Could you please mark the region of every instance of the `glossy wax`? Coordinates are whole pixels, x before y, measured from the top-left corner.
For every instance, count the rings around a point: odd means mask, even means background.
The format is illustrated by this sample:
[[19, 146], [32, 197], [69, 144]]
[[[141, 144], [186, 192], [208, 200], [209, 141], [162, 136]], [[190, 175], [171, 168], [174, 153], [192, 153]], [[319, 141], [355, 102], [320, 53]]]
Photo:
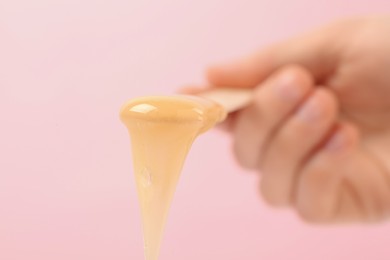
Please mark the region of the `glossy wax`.
[[131, 100], [122, 107], [120, 115], [129, 132], [131, 140], [134, 170], [142, 218], [144, 238], [145, 260], [157, 260], [167, 215], [186, 156], [193, 142], [198, 135], [206, 131], [225, 118], [226, 114], [223, 108], [219, 105], [206, 99], [189, 96], [174, 96], [170, 97], [145, 97]]

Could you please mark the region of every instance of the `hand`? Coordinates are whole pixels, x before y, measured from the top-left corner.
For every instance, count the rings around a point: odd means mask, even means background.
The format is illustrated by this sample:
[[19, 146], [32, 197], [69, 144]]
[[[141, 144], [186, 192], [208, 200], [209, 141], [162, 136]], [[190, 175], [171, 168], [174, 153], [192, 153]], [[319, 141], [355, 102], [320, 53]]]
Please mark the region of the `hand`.
[[252, 105], [229, 118], [229, 128], [234, 138], [234, 149], [239, 161], [244, 167], [261, 172], [261, 180], [260, 189], [266, 201], [275, 206], [293, 206], [306, 221], [321, 223], [330, 223], [344, 221], [377, 221], [387, 219], [390, 215], [390, 17], [371, 17], [354, 19], [335, 23], [326, 27], [272, 46], [237, 61], [212, 67], [208, 71], [208, 80], [213, 87], [255, 88], [254, 101]]

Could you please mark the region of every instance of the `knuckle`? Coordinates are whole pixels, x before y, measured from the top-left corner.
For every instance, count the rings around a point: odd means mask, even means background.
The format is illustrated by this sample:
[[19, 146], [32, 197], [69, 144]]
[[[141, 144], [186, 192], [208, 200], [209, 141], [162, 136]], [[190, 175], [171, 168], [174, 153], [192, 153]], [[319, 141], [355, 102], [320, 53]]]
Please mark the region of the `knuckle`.
[[324, 208], [316, 202], [316, 200], [311, 199], [309, 203], [301, 204], [297, 205], [296, 208], [298, 214], [301, 219], [306, 222], [316, 224], [325, 223], [330, 222], [330, 221], [333, 216], [329, 214], [328, 210]]
[[329, 174], [325, 174], [323, 171], [314, 170], [309, 172], [302, 172], [299, 187], [299, 194], [295, 206], [300, 218], [306, 222], [311, 223], [319, 223], [328, 222], [332, 216], [331, 213], [331, 209], [327, 206], [324, 205], [323, 200], [326, 190], [326, 184], [323, 184], [329, 181], [325, 178], [329, 178]]
[[317, 171], [312, 172], [303, 174], [301, 178], [302, 178], [302, 185], [304, 185], [308, 187], [310, 187], [311, 190], [314, 190], [321, 191], [326, 179], [330, 178], [329, 174], [326, 174], [325, 172], [317, 170]]
[[304, 221], [308, 223], [317, 224], [328, 222], [325, 216], [314, 210], [308, 207], [309, 208], [301, 209], [303, 208], [298, 209], [298, 214], [300, 218]]
[[274, 197], [269, 191], [270, 190], [263, 187], [265, 186], [261, 185], [260, 192], [262, 197], [266, 204], [273, 207], [277, 207], [278, 204]]
[[242, 144], [242, 140], [238, 140], [236, 139], [233, 145], [233, 150], [235, 157], [237, 161], [240, 166], [246, 169], [254, 169], [256, 166], [256, 160], [255, 155], [251, 154], [248, 151], [248, 149], [243, 149], [242, 147], [246, 145], [244, 144]]
[[262, 197], [266, 204], [275, 208], [279, 208], [288, 206], [291, 199], [280, 191], [276, 190], [272, 185], [265, 185], [264, 181], [263, 180], [260, 184], [260, 192]]

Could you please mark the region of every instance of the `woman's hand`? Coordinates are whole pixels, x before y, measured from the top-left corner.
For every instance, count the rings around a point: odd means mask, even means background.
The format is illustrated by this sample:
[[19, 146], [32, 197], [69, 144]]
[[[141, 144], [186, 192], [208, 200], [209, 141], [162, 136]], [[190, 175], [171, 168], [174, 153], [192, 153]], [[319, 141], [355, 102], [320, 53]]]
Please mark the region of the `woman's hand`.
[[261, 172], [261, 191], [266, 201], [275, 206], [293, 206], [306, 221], [324, 223], [346, 221], [373, 221], [384, 220], [390, 216], [390, 17], [374, 17], [349, 20], [335, 23], [329, 26], [275, 45], [234, 62], [215, 66], [208, 70], [208, 80], [213, 87], [255, 88], [255, 95], [253, 105], [229, 117], [229, 130], [234, 138], [234, 149], [239, 161], [244, 167]]

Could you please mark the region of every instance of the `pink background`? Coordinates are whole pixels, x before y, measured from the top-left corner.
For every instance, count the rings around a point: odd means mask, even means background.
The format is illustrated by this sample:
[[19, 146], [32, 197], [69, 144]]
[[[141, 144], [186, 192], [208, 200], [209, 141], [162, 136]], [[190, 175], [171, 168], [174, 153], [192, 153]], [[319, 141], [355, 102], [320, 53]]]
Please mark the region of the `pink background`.
[[[344, 15], [390, 10], [390, 2], [386, 0], [254, 0], [242, 1], [212, 0], [187, 1], [181, 0], [34, 0], [0, 0], [0, 256], [0, 260], [81, 260], [90, 259], [141, 260], [143, 256], [139, 214], [132, 172], [128, 135], [118, 119], [118, 109], [125, 100], [135, 96], [156, 93], [170, 93], [183, 84], [202, 81], [202, 72], [209, 63], [239, 55], [271, 42]], [[229, 149], [229, 139], [217, 132], [211, 132], [199, 138], [190, 154], [173, 204], [161, 254], [161, 260], [185, 259], [190, 260], [208, 259], [245, 260], [325, 259], [390, 260], [390, 225], [363, 227], [320, 227], [305, 225], [290, 211], [277, 211], [266, 206], [257, 195], [255, 176], [243, 173], [234, 162]]]

